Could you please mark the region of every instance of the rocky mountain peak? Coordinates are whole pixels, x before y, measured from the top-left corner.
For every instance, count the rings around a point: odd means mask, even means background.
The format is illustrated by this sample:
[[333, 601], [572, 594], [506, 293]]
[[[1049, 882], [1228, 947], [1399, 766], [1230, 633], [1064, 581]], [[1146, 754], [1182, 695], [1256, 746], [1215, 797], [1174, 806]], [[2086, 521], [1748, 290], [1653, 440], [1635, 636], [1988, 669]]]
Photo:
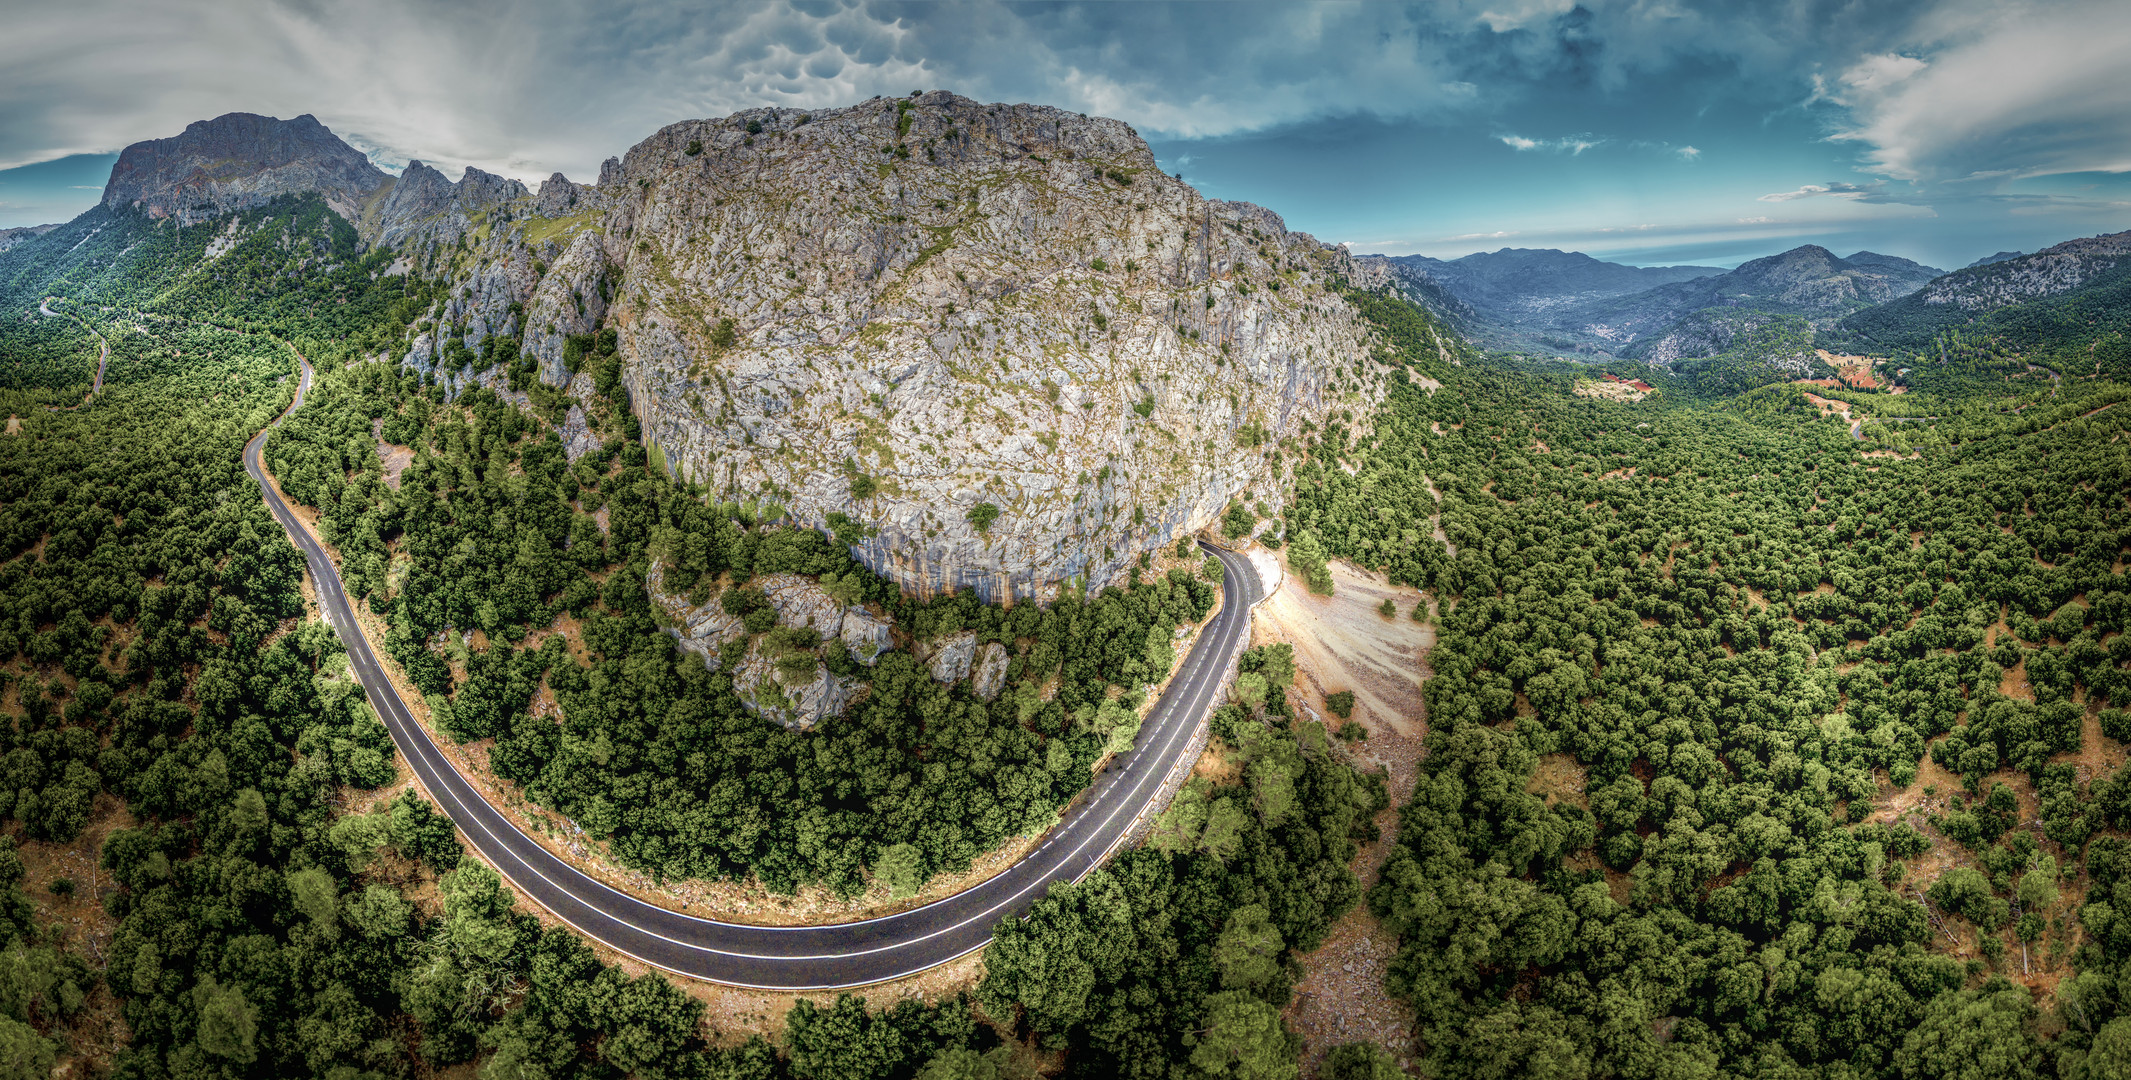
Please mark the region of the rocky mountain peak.
[[103, 204], [112, 209], [135, 207], [155, 217], [175, 217], [187, 224], [265, 203], [278, 195], [317, 191], [341, 214], [354, 219], [367, 199], [392, 178], [308, 114], [286, 120], [246, 113], [233, 113], [191, 124], [178, 136], [135, 143], [121, 153], [104, 191]]
[[[1211, 200], [1160, 170], [1145, 142], [1124, 122], [1034, 105], [987, 104], [941, 92], [827, 110], [761, 109], [667, 126], [604, 166], [596, 189], [559, 179], [487, 216], [488, 231], [398, 232], [403, 248], [474, 234], [476, 247], [444, 259], [463, 269], [436, 332], [418, 339], [406, 362], [435, 371], [449, 336], [478, 351], [482, 336], [518, 326], [543, 380], [583, 402], [602, 396], [590, 371], [571, 369], [570, 337], [614, 330], [616, 371], [648, 441], [671, 470], [723, 497], [836, 532], [872, 568], [919, 592], [968, 588], [988, 597], [1049, 596], [1073, 582], [1100, 588], [1148, 549], [1212, 522], [1236, 497], [1277, 516], [1284, 499], [1278, 443], [1365, 415], [1383, 393], [1387, 374], [1369, 361], [1368, 329], [1337, 291], [1355, 268], [1345, 251], [1288, 229], [1277, 214], [1249, 204]], [[435, 230], [463, 217], [459, 208], [434, 215]]]

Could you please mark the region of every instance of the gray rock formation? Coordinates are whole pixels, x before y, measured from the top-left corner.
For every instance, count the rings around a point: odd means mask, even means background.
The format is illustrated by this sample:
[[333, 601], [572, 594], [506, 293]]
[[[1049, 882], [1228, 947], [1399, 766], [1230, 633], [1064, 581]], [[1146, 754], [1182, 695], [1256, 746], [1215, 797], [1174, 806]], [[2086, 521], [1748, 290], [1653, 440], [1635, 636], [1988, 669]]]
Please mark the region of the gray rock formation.
[[135, 207], [155, 217], [174, 217], [187, 225], [262, 204], [284, 193], [317, 192], [342, 216], [356, 221], [372, 198], [393, 179], [307, 114], [286, 121], [247, 113], [229, 113], [211, 120], [194, 122], [177, 136], [136, 143], [122, 150], [105, 188], [102, 204], [113, 209]]
[[[1240, 491], [1279, 507], [1269, 445], [1347, 405], [1360, 414], [1382, 392], [1379, 374], [1354, 375], [1367, 332], [1331, 286], [1349, 267], [1345, 253], [1287, 229], [1276, 214], [1247, 204], [1212, 202], [1156, 169], [1150, 150], [1125, 124], [1040, 107], [987, 105], [939, 92], [821, 113], [802, 126], [796, 110], [753, 110], [726, 119], [673, 125], [635, 147], [601, 189], [616, 198], [600, 235], [619, 273], [606, 323], [621, 330], [625, 379], [647, 436], [680, 474], [730, 498], [774, 498], [803, 524], [847, 514], [869, 532], [855, 553], [873, 569], [920, 593], [969, 587], [984, 596], [1049, 595], [1059, 581], [1110, 582], [1137, 554], [1211, 522]], [[560, 336], [526, 342], [556, 383]], [[999, 512], [984, 530], [969, 519], [980, 504]], [[878, 482], [865, 499], [852, 496], [854, 475]]]
[[[1386, 389], [1385, 370], [1370, 362], [1369, 329], [1339, 294], [1354, 261], [1252, 204], [1211, 201], [1160, 171], [1147, 145], [1125, 123], [1028, 105], [989, 105], [941, 92], [810, 113], [772, 108], [669, 126], [603, 166], [596, 187], [551, 175], [538, 192], [474, 169], [456, 184], [419, 161], [357, 205], [314, 168], [309, 183], [338, 201], [367, 242], [395, 249], [394, 271], [434, 275], [450, 283], [441, 309], [418, 322], [401, 363], [440, 376], [454, 395], [482, 377], [463, 366], [493, 336], [516, 336], [543, 381], [585, 401], [594, 383], [564, 362], [571, 336], [616, 330], [631, 407], [671, 468], [721, 498], [777, 506], [807, 527], [848, 517], [856, 558], [918, 594], [968, 588], [987, 598], [1055, 596], [1062, 587], [1107, 585], [1143, 552], [1210, 523], [1240, 494], [1281, 512], [1286, 484], [1282, 446], [1341, 413], [1367, 417]], [[231, 190], [250, 198], [273, 187], [256, 168]], [[353, 169], [362, 156], [316, 127]], [[592, 444], [577, 413], [573, 455]]]
[[747, 635], [740, 618], [726, 613], [715, 600], [703, 605], [692, 605], [687, 598], [665, 591], [662, 565], [654, 562], [647, 576], [647, 591], [654, 604], [673, 620], [673, 625], [666, 626], [666, 631], [675, 638], [680, 648], [702, 657], [709, 670], [716, 671], [722, 666], [721, 647], [728, 642]]
[[837, 676], [818, 663], [813, 667], [810, 678], [791, 679], [776, 661], [766, 656], [758, 642], [750, 651], [734, 674], [734, 689], [743, 706], [763, 717], [789, 728], [804, 730], [829, 717], [840, 714], [850, 703], [862, 682]]
[[979, 654], [972, 683], [972, 691], [977, 697], [988, 702], [996, 699], [1004, 686], [1011, 656], [1003, 644], [993, 642], [986, 644]]
[[932, 677], [941, 683], [952, 684], [969, 677], [976, 650], [976, 634], [965, 630], [931, 642], [921, 657], [927, 662]]

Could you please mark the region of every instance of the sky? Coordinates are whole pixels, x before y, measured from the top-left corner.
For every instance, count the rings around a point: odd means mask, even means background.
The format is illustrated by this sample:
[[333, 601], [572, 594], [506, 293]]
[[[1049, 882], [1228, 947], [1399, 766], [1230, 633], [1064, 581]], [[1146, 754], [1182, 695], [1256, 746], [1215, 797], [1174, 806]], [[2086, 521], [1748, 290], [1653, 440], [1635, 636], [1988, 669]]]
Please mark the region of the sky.
[[985, 101], [1035, 101], [1132, 122], [1165, 165], [1210, 195], [1265, 204], [1295, 227], [1360, 251], [1449, 257], [1504, 247], [1560, 247], [1632, 263], [1729, 265], [1806, 243], [1899, 255], [1949, 269], [1999, 250], [2031, 250], [2065, 238], [2131, 229], [2131, 80], [2121, 76], [2131, 9], [2123, 0], [1620, 0], [1444, 0], [1434, 3], [777, 3], [713, 4], [572, 0], [72, 0], [19, 7], [0, 39], [0, 227], [64, 220], [93, 204], [118, 149], [228, 111], [314, 116], [390, 170], [415, 157], [455, 172], [466, 164], [536, 182], [555, 170], [588, 181], [601, 162], [668, 123], [766, 105], [827, 108], [881, 95], [942, 88]]

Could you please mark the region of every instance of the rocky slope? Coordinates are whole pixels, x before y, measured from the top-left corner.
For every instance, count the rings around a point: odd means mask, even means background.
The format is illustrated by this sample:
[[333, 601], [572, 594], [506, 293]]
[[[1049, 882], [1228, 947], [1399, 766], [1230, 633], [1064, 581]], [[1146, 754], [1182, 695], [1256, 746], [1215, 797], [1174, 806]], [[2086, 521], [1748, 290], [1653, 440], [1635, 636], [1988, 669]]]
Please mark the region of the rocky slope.
[[1973, 315], [2019, 302], [2071, 291], [2114, 269], [2131, 255], [2131, 231], [2065, 241], [2029, 255], [2000, 259], [1937, 277], [1921, 290], [1916, 299], [1924, 305], [1950, 305]]
[[388, 189], [393, 179], [307, 114], [286, 121], [242, 112], [192, 123], [178, 136], [136, 143], [125, 148], [114, 166], [101, 202], [110, 209], [136, 207], [157, 218], [174, 216], [186, 225], [262, 204], [283, 193], [317, 192], [344, 217], [354, 220], [375, 196]]
[[775, 505], [803, 525], [839, 521], [868, 566], [921, 593], [968, 587], [987, 597], [1049, 595], [1063, 582], [1108, 583], [1143, 551], [1211, 522], [1240, 493], [1279, 512], [1278, 442], [1333, 422], [1355, 422], [1384, 391], [1359, 320], [1334, 289], [1353, 261], [1254, 205], [1210, 201], [1158, 169], [1147, 146], [1126, 124], [1037, 106], [989, 105], [941, 92], [826, 111], [760, 110], [666, 127], [605, 168], [597, 187], [472, 197], [424, 177], [420, 202], [396, 190], [364, 230], [458, 283], [434, 331], [415, 341], [406, 362], [434, 370], [449, 334], [475, 350], [486, 335], [518, 333], [545, 381], [591, 398], [592, 377], [569, 369], [568, 340], [603, 326], [617, 330], [621, 371], [647, 438], [677, 473], [725, 497]]
[[46, 234], [61, 226], [55, 224], [0, 229], [0, 252], [4, 252], [18, 243]]
[[676, 474], [800, 525], [833, 528], [871, 568], [920, 593], [969, 588], [988, 598], [1054, 595], [1061, 586], [1108, 584], [1147, 550], [1210, 523], [1238, 496], [1277, 515], [1282, 504], [1282, 441], [1371, 416], [1388, 374], [1371, 360], [1365, 325], [1337, 293], [1355, 262], [1257, 206], [1208, 200], [1161, 170], [1130, 126], [1035, 105], [989, 105], [938, 92], [829, 111], [761, 110], [668, 126], [604, 166], [595, 186], [553, 175], [536, 189], [470, 168], [457, 183], [417, 160], [392, 179], [307, 116], [286, 121], [235, 113], [126, 150], [106, 192], [107, 204], [193, 220], [293, 191], [318, 191], [370, 242], [398, 253], [393, 269], [448, 281], [448, 298], [420, 322], [399, 361], [460, 389], [472, 381], [506, 390], [507, 371], [474, 367], [489, 338], [511, 339], [547, 385], [568, 392], [564, 437], [574, 455], [593, 445], [610, 378], [624, 384], [644, 437]]

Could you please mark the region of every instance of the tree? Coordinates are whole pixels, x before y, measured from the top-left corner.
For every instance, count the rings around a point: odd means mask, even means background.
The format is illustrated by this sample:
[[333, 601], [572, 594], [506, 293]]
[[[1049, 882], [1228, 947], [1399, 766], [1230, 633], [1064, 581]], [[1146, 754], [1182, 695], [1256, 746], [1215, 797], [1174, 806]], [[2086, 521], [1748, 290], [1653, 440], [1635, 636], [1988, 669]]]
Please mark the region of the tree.
[[1203, 1025], [1192, 1038], [1195, 1042], [1189, 1062], [1200, 1075], [1241, 1080], [1290, 1080], [1301, 1075], [1296, 1059], [1301, 1040], [1287, 1032], [1277, 1009], [1259, 999], [1241, 991], [1227, 991], [1207, 997]]
[[1327, 1053], [1318, 1073], [1321, 1080], [1402, 1080], [1406, 1075], [1389, 1052], [1375, 1042], [1357, 1041], [1334, 1046]]
[[1286, 947], [1277, 927], [1271, 925], [1269, 913], [1264, 906], [1253, 904], [1234, 910], [1214, 946], [1213, 959], [1221, 977], [1221, 984], [1225, 989], [1261, 992], [1281, 974], [1281, 959]]
[[1334, 584], [1327, 562], [1325, 547], [1313, 529], [1301, 529], [1290, 537], [1287, 548], [1287, 560], [1290, 568], [1303, 579], [1309, 591], [1319, 595], [1330, 596], [1334, 594]]
[[888, 884], [893, 898], [902, 899], [915, 895], [923, 886], [925, 879], [923, 853], [915, 844], [899, 843], [885, 848], [872, 869], [876, 878]]
[[1351, 690], [1341, 690], [1327, 695], [1325, 699], [1326, 708], [1335, 715], [1344, 718], [1351, 716], [1355, 701], [1355, 696]]
[[39, 1035], [34, 1028], [16, 1019], [0, 1017], [0, 1080], [46, 1080], [52, 1075], [55, 1059], [55, 1047], [51, 1041]]
[[989, 502], [979, 502], [966, 513], [965, 517], [976, 529], [981, 534], [985, 534], [1001, 514], [1000, 508]]
[[199, 1016], [198, 1041], [203, 1051], [242, 1065], [256, 1060], [259, 1011], [237, 987], [220, 987], [212, 977], [205, 977], [193, 990], [192, 999]]

